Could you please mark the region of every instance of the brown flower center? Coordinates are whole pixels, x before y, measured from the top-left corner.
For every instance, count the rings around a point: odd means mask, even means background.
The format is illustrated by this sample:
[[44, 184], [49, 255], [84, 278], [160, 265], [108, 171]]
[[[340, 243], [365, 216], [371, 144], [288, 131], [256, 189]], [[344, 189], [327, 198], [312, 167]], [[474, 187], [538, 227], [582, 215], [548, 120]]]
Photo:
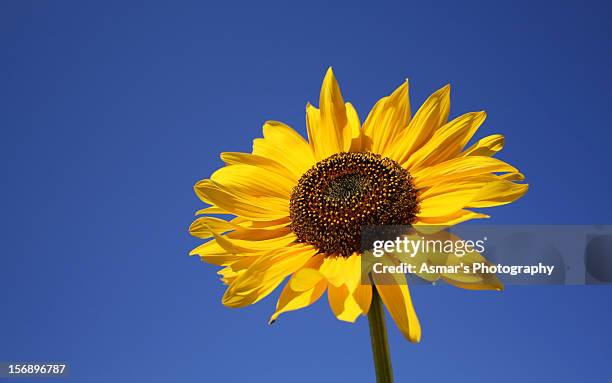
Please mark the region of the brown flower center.
[[292, 191], [290, 202], [291, 227], [299, 241], [313, 245], [322, 253], [347, 257], [361, 248], [361, 227], [367, 225], [408, 225], [414, 223], [419, 210], [416, 191], [409, 173], [393, 160], [371, 153], [337, 153], [317, 163], [302, 176]]

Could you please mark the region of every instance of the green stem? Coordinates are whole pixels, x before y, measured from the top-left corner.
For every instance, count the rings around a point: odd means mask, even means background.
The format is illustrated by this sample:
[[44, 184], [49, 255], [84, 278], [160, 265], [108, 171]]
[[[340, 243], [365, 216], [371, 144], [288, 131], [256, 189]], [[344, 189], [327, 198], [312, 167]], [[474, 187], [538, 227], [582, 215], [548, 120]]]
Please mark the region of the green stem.
[[376, 379], [377, 383], [393, 383], [393, 373], [391, 363], [390, 353], [385, 322], [385, 316], [382, 302], [380, 296], [377, 291], [375, 286], [372, 286], [372, 300], [368, 316], [372, 350], [376, 374]]

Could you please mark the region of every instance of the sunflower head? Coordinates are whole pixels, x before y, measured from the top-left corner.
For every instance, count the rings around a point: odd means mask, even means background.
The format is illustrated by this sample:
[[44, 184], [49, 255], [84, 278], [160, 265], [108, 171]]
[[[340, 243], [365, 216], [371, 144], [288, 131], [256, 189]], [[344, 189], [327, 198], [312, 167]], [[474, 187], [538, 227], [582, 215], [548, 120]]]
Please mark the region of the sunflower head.
[[[318, 109], [309, 103], [306, 107], [307, 140], [285, 124], [270, 121], [263, 126], [263, 138], [254, 139], [252, 153], [223, 152], [221, 156], [226, 165], [195, 185], [195, 193], [209, 206], [197, 212], [201, 215], [190, 227], [191, 234], [207, 241], [192, 251], [205, 261], [223, 267], [219, 273], [228, 288], [222, 300], [226, 306], [241, 307], [254, 303], [266, 296], [288, 277], [271, 320], [283, 313], [310, 305], [326, 292], [332, 312], [341, 320], [352, 322], [361, 314], [367, 314], [375, 287], [395, 322], [409, 340], [418, 342], [421, 332], [404, 276], [396, 277], [397, 284], [384, 284], [372, 274], [371, 283], [361, 284], [360, 229], [366, 225], [434, 225], [451, 226], [468, 220], [489, 217], [472, 209], [507, 204], [521, 197], [528, 189], [523, 176], [515, 167], [492, 157], [503, 148], [504, 138], [498, 134], [487, 136], [467, 146], [486, 117], [484, 112], [467, 113], [449, 121], [450, 87], [445, 86], [430, 96], [415, 114], [411, 114], [407, 81], [377, 102], [362, 123], [354, 107], [345, 102], [333, 72], [329, 69], [323, 82]], [[426, 276], [431, 282], [440, 279], [459, 287], [469, 289], [499, 289], [501, 285], [495, 276], [480, 274], [459, 277], [435, 274]], [[467, 262], [483, 262], [483, 257], [476, 253]], [[425, 259], [434, 265], [438, 259]]]

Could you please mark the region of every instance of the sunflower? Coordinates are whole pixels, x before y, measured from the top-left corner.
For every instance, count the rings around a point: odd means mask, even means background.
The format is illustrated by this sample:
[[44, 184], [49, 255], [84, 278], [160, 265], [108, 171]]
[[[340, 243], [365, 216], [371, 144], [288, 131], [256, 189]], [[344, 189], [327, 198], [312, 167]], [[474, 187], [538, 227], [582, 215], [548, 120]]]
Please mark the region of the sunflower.
[[[395, 323], [409, 341], [419, 342], [421, 330], [404, 275], [396, 284], [372, 283], [361, 283], [360, 228], [365, 225], [436, 225], [451, 226], [468, 220], [486, 218], [485, 214], [469, 210], [506, 204], [520, 198], [528, 189], [523, 176], [515, 167], [492, 157], [503, 148], [504, 136], [497, 134], [487, 136], [466, 147], [486, 117], [485, 111], [467, 113], [449, 121], [450, 85], [445, 86], [431, 95], [412, 117], [410, 107], [407, 81], [376, 103], [362, 124], [353, 105], [345, 102], [331, 67], [323, 80], [318, 108], [310, 104], [306, 106], [307, 140], [287, 125], [272, 120], [263, 125], [263, 138], [255, 138], [252, 153], [227, 152], [220, 154], [225, 165], [194, 186], [196, 195], [209, 206], [197, 212], [200, 216], [189, 226], [192, 236], [209, 240], [189, 253], [200, 256], [203, 261], [223, 267], [219, 272], [222, 280], [228, 287], [222, 299], [223, 304], [230, 307], [243, 307], [257, 302], [272, 292], [289, 276], [269, 322], [273, 322], [283, 313], [302, 308], [314, 303], [326, 292], [331, 309], [339, 320], [353, 322], [361, 315], [367, 315], [374, 296], [379, 296]], [[494, 276], [428, 275], [429, 280], [440, 279], [465, 289], [500, 289], [501, 285]]]

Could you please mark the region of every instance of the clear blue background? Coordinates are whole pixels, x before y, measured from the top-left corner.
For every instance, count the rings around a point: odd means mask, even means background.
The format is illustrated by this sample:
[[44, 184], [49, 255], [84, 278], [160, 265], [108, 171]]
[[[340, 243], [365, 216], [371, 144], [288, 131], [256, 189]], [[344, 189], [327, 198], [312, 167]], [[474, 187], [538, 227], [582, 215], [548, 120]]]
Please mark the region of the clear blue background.
[[[483, 108], [490, 114], [479, 134], [504, 133], [508, 144], [501, 156], [525, 172], [532, 187], [526, 197], [511, 206], [494, 209], [492, 223], [612, 223], [610, 101], [612, 97], [611, 3], [602, 1], [549, 2], [523, 1], [489, 2], [323, 2], [214, 2], [133, 2], [11, 1], [0, 3], [0, 165], [1, 169], [0, 360], [65, 360], [71, 364], [73, 382], [281, 382], [373, 382], [367, 320], [351, 325], [335, 320], [324, 298], [311, 308], [283, 316], [273, 327], [266, 324], [278, 293], [250, 308], [235, 310], [221, 306], [222, 287], [214, 268], [186, 255], [198, 242], [186, 233], [194, 211], [202, 206], [192, 191], [192, 185], [219, 166], [219, 151], [247, 151], [265, 119], [281, 120], [304, 132], [304, 108], [307, 101], [318, 102], [318, 91], [326, 68], [333, 65], [346, 99], [357, 105], [362, 120], [374, 102], [410, 77], [413, 111], [432, 92], [450, 81], [452, 85], [452, 115]], [[393, 325], [389, 326], [396, 381], [609, 382], [612, 377], [612, 288], [611, 287], [511, 287], [502, 293], [464, 291], [448, 287], [414, 287], [413, 299], [423, 325], [422, 344], [406, 343]]]

